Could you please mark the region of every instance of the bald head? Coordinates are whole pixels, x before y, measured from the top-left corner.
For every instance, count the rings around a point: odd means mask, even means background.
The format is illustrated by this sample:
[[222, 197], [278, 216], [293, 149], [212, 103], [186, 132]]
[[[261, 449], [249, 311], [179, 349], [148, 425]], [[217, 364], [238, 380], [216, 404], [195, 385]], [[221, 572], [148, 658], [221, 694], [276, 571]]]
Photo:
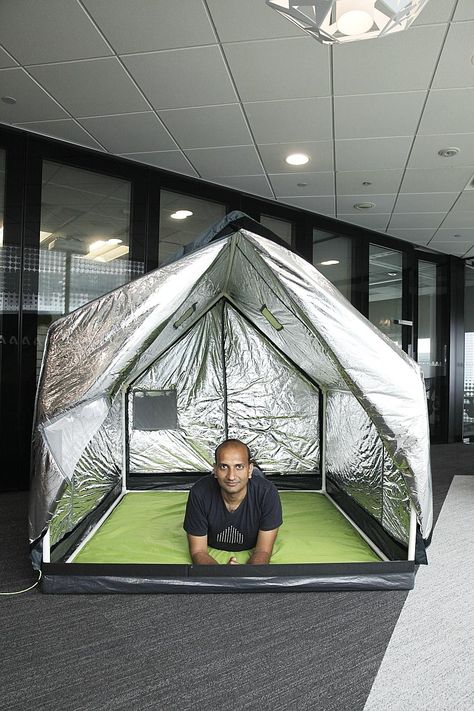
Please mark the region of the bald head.
[[237, 449], [242, 448], [245, 450], [245, 460], [248, 465], [251, 460], [251, 456], [250, 451], [247, 445], [241, 441], [237, 439], [228, 439], [219, 444], [215, 451], [215, 462], [217, 463], [219, 458], [224, 450], [229, 447], [232, 448], [236, 447]]

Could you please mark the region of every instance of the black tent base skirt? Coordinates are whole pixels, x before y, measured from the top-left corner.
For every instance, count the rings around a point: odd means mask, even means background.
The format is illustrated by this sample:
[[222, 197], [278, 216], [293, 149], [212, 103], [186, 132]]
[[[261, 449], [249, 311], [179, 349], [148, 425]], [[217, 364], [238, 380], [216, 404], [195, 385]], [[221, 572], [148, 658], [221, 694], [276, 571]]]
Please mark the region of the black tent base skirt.
[[293, 564], [271, 565], [271, 574], [268, 566], [248, 565], [230, 566], [198, 566], [190, 565], [43, 563], [42, 591], [46, 593], [68, 594], [83, 593], [101, 594], [108, 593], [208, 593], [320, 591], [412, 589], [414, 585], [415, 565], [413, 561], [391, 561], [393, 562], [317, 564]]

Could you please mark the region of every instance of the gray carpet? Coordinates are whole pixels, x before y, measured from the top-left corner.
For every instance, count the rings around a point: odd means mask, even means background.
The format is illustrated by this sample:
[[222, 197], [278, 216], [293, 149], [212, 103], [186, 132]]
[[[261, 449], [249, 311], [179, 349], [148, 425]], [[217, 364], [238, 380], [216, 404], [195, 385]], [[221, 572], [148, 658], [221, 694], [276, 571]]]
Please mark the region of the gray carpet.
[[[78, 711], [148, 709], [185, 711], [205, 707], [212, 711], [246, 709], [277, 710], [362, 711], [406, 597], [407, 592], [283, 593], [201, 595], [46, 596], [36, 588], [21, 596], [0, 599], [0, 638], [3, 642], [0, 665], [1, 707], [13, 711], [29, 709]], [[34, 581], [27, 557], [25, 513], [27, 495], [13, 492], [0, 498], [0, 586], [3, 591], [24, 587]], [[454, 474], [474, 472], [474, 446], [440, 444], [432, 449], [436, 513], [440, 508]]]

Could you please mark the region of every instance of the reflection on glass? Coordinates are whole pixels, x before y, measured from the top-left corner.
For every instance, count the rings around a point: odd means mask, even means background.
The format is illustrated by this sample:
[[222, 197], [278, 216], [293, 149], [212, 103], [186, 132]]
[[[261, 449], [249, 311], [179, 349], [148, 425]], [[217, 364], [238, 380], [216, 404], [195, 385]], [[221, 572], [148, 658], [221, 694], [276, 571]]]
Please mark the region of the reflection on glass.
[[162, 190], [160, 194], [160, 225], [159, 264], [165, 262], [177, 253], [180, 248], [195, 240], [221, 219], [225, 217], [226, 211], [225, 205], [178, 193]]
[[18, 307], [17, 301], [17, 288], [12, 292], [11, 274], [14, 268], [15, 257], [13, 253], [14, 248], [7, 248], [3, 246], [4, 244], [3, 234], [4, 230], [4, 203], [5, 181], [5, 151], [1, 150], [0, 153], [0, 328], [0, 367], [2, 362], [2, 357], [3, 345], [5, 345], [5, 335], [3, 325], [4, 315], [6, 311], [13, 311]]
[[269, 229], [291, 246], [292, 245], [293, 223], [270, 216], [261, 214], [260, 219], [260, 223]]
[[401, 348], [402, 344], [402, 326], [394, 322], [402, 318], [402, 252], [371, 244], [369, 248], [369, 320]]
[[440, 268], [437, 264], [429, 261], [418, 260], [418, 336], [417, 345], [418, 361], [424, 376], [431, 435], [435, 439], [440, 437], [443, 417], [442, 404], [446, 373], [446, 347], [442, 340], [441, 324], [439, 320], [438, 302], [443, 286], [440, 281], [438, 272]]
[[320, 230], [313, 229], [313, 264], [349, 301], [351, 298], [351, 258], [352, 244], [350, 238], [344, 237]]
[[464, 391], [463, 428], [463, 438], [474, 438], [474, 268], [466, 265], [465, 270], [465, 346]]
[[[38, 310], [37, 359], [40, 364], [47, 328], [55, 319], [112, 290], [143, 273], [143, 264], [129, 261], [130, 182], [56, 163], [44, 161], [43, 169], [39, 261], [35, 249], [25, 249], [24, 310]], [[37, 290], [33, 279], [38, 270], [38, 285]]]

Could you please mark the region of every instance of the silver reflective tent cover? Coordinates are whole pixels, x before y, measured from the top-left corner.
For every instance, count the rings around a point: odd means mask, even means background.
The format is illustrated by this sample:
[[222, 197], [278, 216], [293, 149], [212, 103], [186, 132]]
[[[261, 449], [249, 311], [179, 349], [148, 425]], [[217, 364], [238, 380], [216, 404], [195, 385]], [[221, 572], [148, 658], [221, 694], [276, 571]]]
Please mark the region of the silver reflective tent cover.
[[[417, 364], [359, 313], [318, 270], [290, 250], [228, 219], [223, 232], [216, 228], [198, 249], [80, 308], [53, 324], [48, 334], [38, 388], [33, 444], [35, 469], [30, 498], [30, 539], [36, 564], [41, 560], [41, 540], [48, 529], [51, 547], [62, 541], [107, 498], [119, 496], [129, 473], [209, 472], [214, 446], [227, 436], [247, 441], [259, 465], [268, 473], [302, 473], [323, 470], [328, 482], [349, 497], [399, 543], [408, 546], [411, 507], [415, 509], [421, 538], [428, 540], [433, 522], [428, 423], [423, 377]], [[150, 403], [160, 397], [164, 421], [154, 423]]]

